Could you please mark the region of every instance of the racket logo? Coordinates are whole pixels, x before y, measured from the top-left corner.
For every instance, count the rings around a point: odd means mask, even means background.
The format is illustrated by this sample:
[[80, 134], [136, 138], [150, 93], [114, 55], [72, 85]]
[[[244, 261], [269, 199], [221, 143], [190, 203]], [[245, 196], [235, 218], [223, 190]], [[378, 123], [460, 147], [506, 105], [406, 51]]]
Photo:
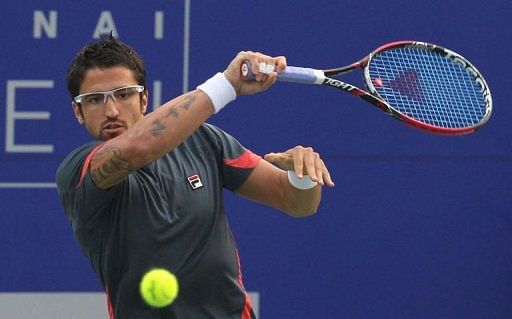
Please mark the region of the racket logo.
[[335, 79], [327, 78], [326, 77], [324, 84], [334, 87], [343, 89], [344, 90], [349, 92], [355, 89], [355, 87], [349, 84]]

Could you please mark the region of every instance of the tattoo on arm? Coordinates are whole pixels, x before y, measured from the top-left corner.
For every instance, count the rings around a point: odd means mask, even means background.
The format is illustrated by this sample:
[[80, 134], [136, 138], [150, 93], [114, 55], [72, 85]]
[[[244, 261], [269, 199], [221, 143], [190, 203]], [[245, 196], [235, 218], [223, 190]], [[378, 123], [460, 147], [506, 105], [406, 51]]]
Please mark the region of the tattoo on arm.
[[192, 102], [196, 99], [196, 94], [194, 93], [191, 94], [186, 96], [184, 101], [181, 107], [186, 110], [189, 110]]
[[174, 106], [173, 106], [169, 108], [167, 115], [167, 117], [170, 117], [171, 116], [175, 118], [178, 118], [179, 116], [178, 112]]
[[[122, 181], [125, 177], [133, 171], [133, 166], [131, 162], [125, 158], [122, 157], [121, 152], [118, 148], [108, 148], [97, 153], [95, 161], [101, 162], [101, 165], [91, 170], [93, 182], [100, 188], [107, 188], [115, 185]], [[108, 153], [112, 153], [110, 158], [104, 158]]]
[[[189, 110], [192, 104], [196, 99], [196, 92], [191, 92], [191, 93], [187, 95], [183, 98], [183, 102], [179, 105], [180, 108], [185, 110]], [[167, 116], [165, 117], [170, 117], [179, 118], [179, 112], [177, 108], [178, 106], [172, 105], [174, 106], [170, 106], [167, 112]]]
[[157, 119], [152, 122], [153, 127], [150, 130], [151, 135], [155, 137], [159, 136], [165, 129], [165, 125], [163, 125], [159, 119]]

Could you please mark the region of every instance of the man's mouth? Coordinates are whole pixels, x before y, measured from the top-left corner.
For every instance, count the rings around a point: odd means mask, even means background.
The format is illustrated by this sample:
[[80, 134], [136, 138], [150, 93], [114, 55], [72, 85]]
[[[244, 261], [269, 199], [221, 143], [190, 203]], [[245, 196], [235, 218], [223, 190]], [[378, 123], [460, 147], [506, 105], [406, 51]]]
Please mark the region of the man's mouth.
[[100, 138], [103, 140], [108, 140], [112, 138], [116, 137], [122, 134], [125, 130], [126, 126], [121, 123], [117, 122], [110, 122], [112, 123], [105, 124], [100, 131]]
[[103, 128], [103, 130], [115, 130], [121, 128], [122, 128], [125, 126], [120, 123], [108, 123], [110, 124], [106, 124]]

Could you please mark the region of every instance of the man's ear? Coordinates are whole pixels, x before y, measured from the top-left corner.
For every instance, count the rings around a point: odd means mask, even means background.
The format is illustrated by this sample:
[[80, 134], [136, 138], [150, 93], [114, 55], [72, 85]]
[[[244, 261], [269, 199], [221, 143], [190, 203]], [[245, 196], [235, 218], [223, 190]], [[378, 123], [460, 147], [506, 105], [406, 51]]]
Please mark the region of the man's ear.
[[147, 110], [148, 104], [148, 100], [149, 94], [148, 90], [145, 90], [142, 95], [141, 100], [141, 108], [142, 114], [145, 114]]
[[84, 120], [82, 111], [80, 107], [74, 102], [72, 102], [72, 107], [76, 118], [79, 123], [83, 125], [84, 124]]

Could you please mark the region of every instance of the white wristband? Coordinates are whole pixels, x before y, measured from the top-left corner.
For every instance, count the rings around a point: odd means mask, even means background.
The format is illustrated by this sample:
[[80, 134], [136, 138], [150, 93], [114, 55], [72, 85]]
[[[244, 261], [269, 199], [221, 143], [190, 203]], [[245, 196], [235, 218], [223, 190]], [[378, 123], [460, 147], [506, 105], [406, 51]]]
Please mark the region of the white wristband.
[[218, 113], [225, 105], [232, 101], [236, 99], [236, 93], [232, 85], [226, 78], [223, 73], [219, 72], [196, 88], [207, 94], [211, 101], [213, 105], [214, 109], [214, 113]]
[[287, 171], [288, 179], [292, 186], [293, 186], [298, 189], [305, 190], [311, 189], [317, 185], [317, 183], [312, 181], [310, 177], [307, 175], [303, 175], [303, 179], [300, 179], [296, 176], [294, 171]]

